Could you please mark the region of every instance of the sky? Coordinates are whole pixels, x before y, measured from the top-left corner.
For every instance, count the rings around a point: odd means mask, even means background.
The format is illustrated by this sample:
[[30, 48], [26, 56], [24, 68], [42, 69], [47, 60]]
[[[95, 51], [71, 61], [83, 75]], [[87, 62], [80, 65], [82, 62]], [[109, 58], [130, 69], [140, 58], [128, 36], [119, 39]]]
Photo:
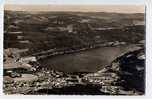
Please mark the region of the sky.
[[6, 10], [21, 11], [65, 11], [80, 12], [107, 12], [122, 13], [144, 13], [145, 9], [145, 7], [140, 5], [131, 5], [133, 6], [127, 5], [129, 6], [123, 5], [101, 5], [103, 6], [99, 5], [34, 5], [36, 6], [30, 5], [5, 5], [4, 9]]
[[24, 11], [74, 11], [79, 12], [77, 11], [86, 12], [90, 12], [88, 11], [95, 12], [108, 12], [125, 13], [144, 13], [145, 10], [143, 5], [145, 4], [145, 0], [5, 0], [5, 5], [4, 9], [7, 10]]
[[127, 5], [127, 4], [131, 5], [129, 4], [135, 5], [133, 4], [139, 5], [144, 4], [146, 0], [5, 0], [5, 2], [4, 0], [5, 4], [39, 4], [37, 5], [44, 4], [66, 4], [64, 5], [73, 4], [77, 5], [86, 4], [90, 5], [95, 4], [115, 4], [120, 5], [118, 4], [123, 4]]

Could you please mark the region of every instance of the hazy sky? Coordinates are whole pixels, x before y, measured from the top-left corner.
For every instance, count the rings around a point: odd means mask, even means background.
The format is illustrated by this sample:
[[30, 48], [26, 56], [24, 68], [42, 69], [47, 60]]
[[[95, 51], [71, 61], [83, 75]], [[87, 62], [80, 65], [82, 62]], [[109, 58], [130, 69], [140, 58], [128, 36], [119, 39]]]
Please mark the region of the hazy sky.
[[84, 4], [138, 4], [136, 5], [140, 4], [144, 4], [145, 2], [145, 0], [5, 0], [5, 4], [79, 4], [77, 5]]
[[[108, 12], [125, 13], [143, 13], [145, 10], [143, 5], [145, 4], [145, 0], [5, 0], [5, 10], [25, 11], [73, 11], [90, 12], [88, 11], [97, 12]], [[106, 6], [104, 5], [101, 4], [106, 4]], [[20, 5], [23, 4], [25, 5]], [[110, 5], [111, 4], [113, 5]], [[122, 4], [124, 5], [121, 5]]]
[[145, 7], [140, 5], [131, 5], [133, 6], [129, 5], [128, 6], [126, 5], [121, 6], [123, 5], [44, 5], [46, 6], [42, 5], [5, 5], [4, 9], [7, 10], [22, 11], [66, 11], [81, 12], [108, 12], [123, 13], [144, 13], [145, 9]]

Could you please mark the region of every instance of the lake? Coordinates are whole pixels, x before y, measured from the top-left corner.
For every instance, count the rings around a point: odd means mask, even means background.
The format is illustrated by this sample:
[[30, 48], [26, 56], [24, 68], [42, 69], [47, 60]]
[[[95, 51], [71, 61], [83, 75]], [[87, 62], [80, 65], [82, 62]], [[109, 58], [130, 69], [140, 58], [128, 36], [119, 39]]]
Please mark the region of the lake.
[[68, 54], [53, 56], [43, 60], [39, 61], [41, 65], [45, 67], [45, 68], [52, 69], [65, 72], [67, 73], [84, 72], [94, 72], [98, 71], [102, 69], [106, 66], [110, 65], [112, 61], [116, 59], [119, 56], [129, 51], [132, 51], [141, 48], [141, 47], [131, 44], [133, 45], [124, 45], [112, 47], [102, 47], [79, 52]]

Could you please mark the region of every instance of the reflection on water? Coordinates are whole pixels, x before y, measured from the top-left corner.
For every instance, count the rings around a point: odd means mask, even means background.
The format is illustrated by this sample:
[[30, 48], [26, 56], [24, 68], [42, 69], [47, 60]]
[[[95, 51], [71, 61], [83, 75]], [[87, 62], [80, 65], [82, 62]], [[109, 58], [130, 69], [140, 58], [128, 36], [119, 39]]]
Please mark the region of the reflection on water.
[[95, 72], [103, 68], [108, 65], [117, 57], [126, 52], [139, 48], [137, 45], [122, 45], [124, 46], [110, 47], [102, 47], [100, 48], [92, 49], [85, 51], [69, 54], [62, 55], [50, 57], [50, 58], [43, 60], [40, 61], [41, 65], [46, 67], [50, 69], [54, 69], [57, 70], [71, 73], [74, 72]]

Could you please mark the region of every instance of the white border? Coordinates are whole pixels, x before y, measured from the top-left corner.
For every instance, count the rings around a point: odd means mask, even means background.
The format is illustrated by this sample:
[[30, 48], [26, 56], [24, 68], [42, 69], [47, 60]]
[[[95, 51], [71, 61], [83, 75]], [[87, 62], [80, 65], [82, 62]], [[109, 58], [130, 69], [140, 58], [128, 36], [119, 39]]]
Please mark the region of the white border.
[[38, 5], [36, 4], [40, 5], [38, 4], [43, 5], [44, 3], [44, 5], [48, 4], [57, 5], [98, 5], [96, 4], [102, 5], [100, 4], [107, 5], [111, 4], [114, 5], [123, 5], [121, 4], [130, 5], [141, 5], [145, 3], [145, 0], [5, 0], [5, 4], [31, 4]]
[[152, 0], [147, 0], [146, 4], [147, 6], [146, 10], [147, 8], [146, 15], [146, 96], [148, 96], [152, 98], [152, 65], [151, 67], [152, 63]]
[[33, 96], [25, 95], [8, 95], [8, 96], [3, 94], [2, 90], [2, 86], [3, 76], [2, 78], [3, 70], [3, 6], [4, 2], [2, 1], [0, 1], [0, 98], [3, 99], [3, 98], [8, 99], [14, 98], [15, 99], [22, 98], [20, 99], [31, 98], [37, 98], [39, 99], [44, 98], [51, 99], [49, 98], [57, 99], [61, 98], [61, 99], [65, 98], [66, 99], [76, 98], [74, 99], [81, 98], [86, 98], [90, 99], [94, 98], [98, 98], [115, 99], [129, 99], [127, 98], [134, 99], [151, 99], [152, 97], [152, 66], [151, 67], [152, 63], [152, 0], [146, 0], [146, 94], [142, 96], [85, 96], [87, 95], [83, 96], [66, 96], [64, 95], [60, 96], [46, 95], [42, 96], [40, 95], [36, 96], [32, 95]]

